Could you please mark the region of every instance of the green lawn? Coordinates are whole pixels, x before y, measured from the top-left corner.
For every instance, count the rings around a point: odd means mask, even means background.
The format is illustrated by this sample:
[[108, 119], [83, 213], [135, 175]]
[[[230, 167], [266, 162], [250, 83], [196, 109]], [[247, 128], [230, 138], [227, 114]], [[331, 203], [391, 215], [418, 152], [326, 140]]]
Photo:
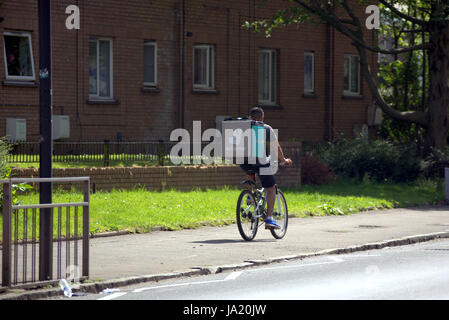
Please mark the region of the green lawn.
[[[93, 161], [74, 161], [64, 162], [56, 161], [52, 163], [52, 168], [80, 168], [103, 167], [105, 162], [101, 159]], [[130, 160], [131, 161], [123, 160], [109, 160], [109, 167], [119, 167], [142, 166], [153, 166], [158, 165], [158, 161], [154, 161], [144, 160], [140, 161]], [[11, 163], [12, 168], [39, 168], [40, 165], [39, 162], [30, 162], [26, 163]]]
[[[148, 232], [157, 227], [162, 227], [169, 230], [178, 230], [184, 228], [195, 228], [205, 225], [220, 225], [233, 223], [235, 219], [235, 211], [236, 201], [241, 190], [234, 188], [224, 188], [216, 190], [200, 190], [185, 192], [175, 190], [159, 192], [138, 189], [126, 191], [122, 190], [115, 190], [111, 192], [98, 192], [91, 195], [90, 220], [90, 233], [126, 230], [133, 232]], [[329, 185], [315, 186], [305, 186], [299, 190], [293, 189], [283, 189], [288, 203], [289, 213], [299, 217], [335, 214], [349, 214], [370, 209], [416, 206], [414, 205], [440, 203], [444, 201], [443, 182], [421, 180], [412, 184], [370, 183], [337, 182]], [[82, 201], [82, 194], [78, 192], [56, 191], [53, 197], [53, 202], [69, 202]], [[21, 204], [35, 204], [39, 202], [39, 196], [36, 192], [25, 196], [20, 196]], [[62, 214], [63, 235], [65, 228], [65, 208]], [[58, 213], [55, 209], [54, 218], [55, 231], [58, 219]], [[71, 227], [73, 231], [73, 221]]]

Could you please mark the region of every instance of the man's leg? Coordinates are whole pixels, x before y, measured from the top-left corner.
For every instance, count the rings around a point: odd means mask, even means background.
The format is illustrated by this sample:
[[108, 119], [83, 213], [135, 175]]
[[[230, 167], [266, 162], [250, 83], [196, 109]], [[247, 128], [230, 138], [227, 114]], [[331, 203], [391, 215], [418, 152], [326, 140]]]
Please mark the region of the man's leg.
[[275, 199], [275, 187], [273, 186], [274, 187], [267, 188], [267, 214], [268, 218], [272, 218], [273, 214], [274, 205]]
[[267, 219], [265, 220], [265, 224], [266, 228], [275, 228], [277, 229], [281, 227], [274, 221], [273, 216], [274, 207], [276, 194], [276, 189], [275, 185], [276, 183], [273, 175], [260, 175], [261, 181], [262, 181], [262, 185], [265, 189], [267, 193]]

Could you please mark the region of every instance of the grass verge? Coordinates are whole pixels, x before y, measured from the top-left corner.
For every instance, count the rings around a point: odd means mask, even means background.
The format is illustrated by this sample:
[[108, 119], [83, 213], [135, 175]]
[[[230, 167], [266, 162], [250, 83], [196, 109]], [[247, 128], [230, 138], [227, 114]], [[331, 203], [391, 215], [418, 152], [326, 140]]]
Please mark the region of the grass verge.
[[[160, 192], [150, 191], [144, 189], [124, 190], [114, 190], [110, 192], [98, 192], [91, 195], [90, 218], [90, 230], [92, 234], [111, 231], [124, 231], [142, 233], [161, 228], [168, 230], [177, 230], [185, 228], [197, 228], [204, 225], [223, 225], [233, 223], [235, 219], [235, 207], [238, 196], [241, 190], [234, 188], [223, 188], [215, 190], [195, 190], [187, 192], [173, 190]], [[400, 207], [407, 207], [428, 204], [437, 204], [444, 201], [443, 181], [419, 180], [411, 184], [375, 183], [361, 183], [342, 181], [328, 185], [314, 186], [305, 186], [299, 190], [295, 189], [283, 189], [288, 203], [289, 213], [298, 217], [349, 214], [367, 210]], [[53, 202], [73, 202], [82, 201], [82, 194], [76, 190], [68, 191], [56, 190], [53, 197]], [[39, 196], [36, 192], [20, 197], [21, 204], [35, 204], [39, 202]], [[55, 235], [58, 222], [58, 214], [55, 209], [54, 216]], [[65, 211], [61, 220], [63, 232], [65, 234]], [[71, 226], [73, 232], [73, 221]]]

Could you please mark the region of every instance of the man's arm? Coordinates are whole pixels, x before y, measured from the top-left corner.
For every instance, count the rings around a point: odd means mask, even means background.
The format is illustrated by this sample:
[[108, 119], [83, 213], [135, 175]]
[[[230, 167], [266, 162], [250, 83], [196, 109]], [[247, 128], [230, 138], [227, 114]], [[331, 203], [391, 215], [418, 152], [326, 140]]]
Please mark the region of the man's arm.
[[279, 141], [277, 142], [278, 146], [278, 155], [281, 165], [286, 165], [284, 164], [290, 165], [292, 164], [292, 160], [288, 158], [285, 158], [283, 151], [279, 142]]
[[289, 166], [292, 164], [292, 160], [287, 158], [285, 158], [282, 148], [280, 144], [277, 136], [276, 133], [271, 126], [268, 126], [269, 130], [270, 138], [270, 140], [275, 142], [277, 144], [277, 148], [278, 158], [282, 166], [286, 165], [290, 165]]

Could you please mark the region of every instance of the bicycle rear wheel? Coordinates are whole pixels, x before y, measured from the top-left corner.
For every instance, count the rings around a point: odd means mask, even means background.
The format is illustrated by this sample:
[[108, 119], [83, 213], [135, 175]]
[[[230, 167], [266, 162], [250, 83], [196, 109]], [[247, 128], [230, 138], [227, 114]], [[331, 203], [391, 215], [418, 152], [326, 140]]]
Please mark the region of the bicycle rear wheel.
[[257, 204], [253, 193], [248, 190], [243, 190], [240, 195], [237, 202], [236, 215], [236, 219], [239, 232], [243, 239], [247, 241], [251, 241], [256, 235], [258, 228], [258, 221], [256, 209]]
[[277, 189], [273, 213], [273, 219], [282, 227], [279, 229], [272, 229], [270, 230], [272, 234], [276, 239], [280, 239], [284, 237], [286, 233], [288, 224], [288, 211], [286, 199], [280, 189]]

